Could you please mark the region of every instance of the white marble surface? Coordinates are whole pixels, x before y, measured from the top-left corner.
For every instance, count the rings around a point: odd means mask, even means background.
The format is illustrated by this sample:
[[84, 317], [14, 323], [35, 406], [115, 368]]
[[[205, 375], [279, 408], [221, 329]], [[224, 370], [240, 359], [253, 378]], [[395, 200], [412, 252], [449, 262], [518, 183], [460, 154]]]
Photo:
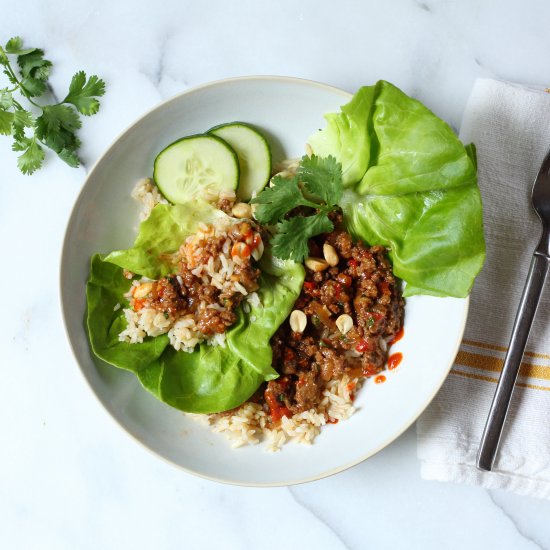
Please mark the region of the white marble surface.
[[7, 139], [0, 136], [2, 267], [0, 274], [3, 314], [0, 318], [1, 373], [0, 396], [0, 547], [8, 549], [275, 548], [357, 549], [370, 548], [550, 548], [550, 503], [472, 487], [421, 481], [413, 429], [369, 461], [335, 477], [293, 488], [253, 489], [224, 486], [189, 476], [146, 452], [116, 426], [91, 394], [78, 371], [63, 331], [58, 295], [58, 264], [66, 220], [89, 167], [122, 129], [159, 101], [191, 86], [224, 77], [254, 74], [285, 74], [323, 81], [350, 90], [384, 77], [419, 98], [456, 128], [475, 77], [490, 76], [544, 86], [550, 85], [550, 5], [543, 0], [467, 1], [403, 0], [387, 2], [281, 0], [277, 2], [177, 1], [8, 2], [0, 0], [2, 41], [19, 33], [30, 43], [44, 47], [56, 66], [51, 81], [55, 92], [62, 94], [73, 72], [81, 68], [105, 77], [108, 87], [100, 115], [86, 121], [82, 133], [84, 166], [75, 171], [50, 155], [44, 169], [30, 178], [19, 174]]

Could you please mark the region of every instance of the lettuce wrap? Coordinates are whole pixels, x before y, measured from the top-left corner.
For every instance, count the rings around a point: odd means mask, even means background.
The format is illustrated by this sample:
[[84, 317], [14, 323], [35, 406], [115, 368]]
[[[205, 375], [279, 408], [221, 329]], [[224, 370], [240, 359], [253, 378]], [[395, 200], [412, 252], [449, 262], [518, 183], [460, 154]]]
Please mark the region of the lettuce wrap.
[[380, 81], [376, 85], [361, 88], [339, 112], [326, 115], [327, 126], [308, 139], [313, 151], [318, 156], [333, 155], [341, 163], [345, 190], [341, 204], [347, 229], [353, 236], [373, 245], [383, 245], [389, 247], [395, 275], [407, 282], [403, 295], [426, 294], [438, 296], [467, 297], [485, 259], [485, 245], [482, 224], [482, 205], [477, 183], [475, 150], [473, 145], [463, 146], [450, 127], [418, 101], [411, 98], [388, 82]]
[[260, 264], [261, 272], [258, 293], [261, 305], [251, 307], [247, 314], [242, 307], [237, 310], [237, 321], [226, 331], [226, 347], [214, 347], [203, 343], [191, 353], [176, 351], [169, 343], [167, 335], [145, 338], [143, 343], [131, 344], [119, 341], [118, 335], [127, 325], [122, 309], [115, 310], [116, 304], [126, 304], [124, 295], [133, 283], [124, 277], [123, 268], [141, 276], [159, 278], [174, 271], [168, 257], [177, 251], [185, 238], [196, 232], [199, 221], [209, 223], [226, 214], [206, 203], [195, 202], [180, 205], [156, 205], [148, 219], [141, 224], [134, 246], [127, 250], [116, 251], [104, 257], [97, 255], [92, 258], [90, 277], [87, 286], [87, 325], [92, 349], [96, 356], [112, 365], [135, 373], [143, 386], [160, 400], [180, 410], [196, 413], [212, 413], [231, 409], [243, 403], [254, 393], [261, 383], [280, 376], [271, 366], [272, 358], [270, 339], [289, 314], [300, 292], [304, 278], [304, 267], [293, 262], [283, 262], [271, 257], [267, 248]]

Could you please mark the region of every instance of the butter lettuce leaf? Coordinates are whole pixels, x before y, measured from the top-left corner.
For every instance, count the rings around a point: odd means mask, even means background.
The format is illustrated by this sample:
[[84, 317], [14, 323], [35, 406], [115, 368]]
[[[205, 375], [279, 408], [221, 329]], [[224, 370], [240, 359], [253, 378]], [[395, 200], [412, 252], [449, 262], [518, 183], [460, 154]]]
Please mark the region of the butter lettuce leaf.
[[122, 273], [122, 269], [110, 263], [104, 261], [100, 255], [92, 256], [90, 276], [86, 287], [87, 303], [87, 327], [93, 352], [103, 360], [118, 367], [138, 373], [147, 368], [159, 358], [168, 344], [168, 337], [164, 335], [154, 338], [148, 339], [141, 344], [137, 345], [119, 341], [118, 336], [126, 327], [126, 321], [122, 308], [116, 305], [126, 303], [124, 296], [131, 286], [131, 281], [125, 278]]
[[344, 187], [353, 186], [362, 178], [370, 164], [371, 150], [375, 145], [371, 137], [369, 126], [372, 126], [372, 111], [374, 107], [376, 86], [361, 87], [353, 97], [350, 102], [342, 106], [340, 112], [326, 114], [327, 125], [324, 129], [311, 136], [308, 141], [316, 155], [323, 157], [334, 156], [342, 166], [342, 179]]
[[225, 213], [206, 202], [197, 200], [192, 203], [174, 205], [164, 204], [158, 204], [152, 211], [149, 217], [141, 223], [137, 237], [133, 247], [125, 250], [113, 251], [105, 257], [106, 261], [113, 263], [134, 273], [154, 279], [162, 277], [174, 272], [175, 267], [172, 257], [179, 249], [186, 237], [196, 232], [199, 222], [209, 224], [221, 218], [230, 218]]
[[309, 139], [315, 154], [332, 154], [342, 163], [347, 189], [342, 201], [345, 225], [353, 235], [372, 245], [389, 246], [395, 274], [407, 282], [404, 295], [423, 294], [460, 297], [467, 296], [485, 260], [485, 246], [482, 223], [482, 205], [477, 183], [475, 149], [472, 145], [464, 146], [449, 126], [420, 103], [387, 82], [381, 81], [375, 85], [361, 88], [350, 102], [342, 108], [342, 113], [327, 115], [327, 126]]
[[[302, 266], [293, 262], [283, 262], [271, 257], [267, 248], [262, 259], [258, 293], [260, 305], [251, 307], [250, 312], [239, 309], [237, 322], [227, 331], [225, 347], [202, 344], [191, 353], [174, 350], [169, 344], [167, 335], [145, 338], [143, 343], [131, 344], [118, 341], [118, 334], [127, 326], [122, 309], [127, 302], [123, 297], [132, 283], [122, 275], [125, 268], [137, 274], [155, 278], [167, 274], [173, 266], [162, 258], [176, 251], [185, 237], [196, 231], [198, 223], [210, 220], [209, 216], [226, 215], [212, 207], [199, 203], [190, 203], [186, 205], [157, 205], [149, 219], [142, 223], [136, 244], [130, 249], [110, 254], [104, 258], [98, 255], [92, 257], [91, 272], [87, 287], [87, 324], [94, 355], [115, 366], [135, 373], [142, 385], [160, 400], [183, 411], [198, 413], [210, 413], [224, 411], [240, 405], [252, 395], [263, 381], [278, 378], [278, 373], [271, 367], [272, 357], [270, 339], [288, 315], [301, 290], [305, 274]], [[117, 304], [122, 304], [122, 308], [115, 311]], [[150, 222], [152, 216], [156, 224]]]

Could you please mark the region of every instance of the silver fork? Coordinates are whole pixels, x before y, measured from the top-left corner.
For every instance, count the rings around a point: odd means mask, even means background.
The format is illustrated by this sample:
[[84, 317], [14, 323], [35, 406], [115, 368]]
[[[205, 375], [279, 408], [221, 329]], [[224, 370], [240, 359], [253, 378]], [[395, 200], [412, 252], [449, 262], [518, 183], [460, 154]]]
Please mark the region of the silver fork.
[[532, 205], [542, 223], [542, 237], [533, 255], [530, 268], [515, 319], [508, 351], [504, 363], [481, 440], [477, 461], [477, 468], [488, 471], [492, 470], [504, 423], [530, 331], [550, 265], [550, 149], [546, 154], [534, 183], [532, 193]]

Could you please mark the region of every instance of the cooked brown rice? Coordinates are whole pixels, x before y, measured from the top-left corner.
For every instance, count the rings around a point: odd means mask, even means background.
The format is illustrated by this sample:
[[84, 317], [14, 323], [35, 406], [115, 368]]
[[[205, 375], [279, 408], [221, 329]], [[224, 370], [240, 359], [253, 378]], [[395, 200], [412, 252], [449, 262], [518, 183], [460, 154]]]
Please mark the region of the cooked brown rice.
[[161, 194], [156, 186], [150, 178], [143, 178], [137, 182], [131, 194], [132, 198], [141, 203], [142, 208], [139, 215], [141, 221], [147, 220], [153, 208], [158, 204], [168, 204], [168, 202]]
[[[253, 445], [263, 442], [266, 446], [266, 450], [277, 451], [288, 441], [311, 444], [320, 432], [323, 425], [348, 419], [356, 410], [353, 404], [354, 393], [363, 380], [358, 378], [351, 379], [346, 374], [339, 380], [331, 380], [323, 392], [323, 397], [317, 409], [312, 409], [296, 414], [290, 418], [283, 416], [278, 426], [272, 427], [269, 422], [269, 414], [264, 411], [260, 404], [248, 402], [240, 407], [232, 414], [214, 414], [206, 417], [213, 432], [222, 433], [230, 440], [231, 446], [235, 448], [245, 445]], [[204, 415], [191, 415], [203, 420]]]

